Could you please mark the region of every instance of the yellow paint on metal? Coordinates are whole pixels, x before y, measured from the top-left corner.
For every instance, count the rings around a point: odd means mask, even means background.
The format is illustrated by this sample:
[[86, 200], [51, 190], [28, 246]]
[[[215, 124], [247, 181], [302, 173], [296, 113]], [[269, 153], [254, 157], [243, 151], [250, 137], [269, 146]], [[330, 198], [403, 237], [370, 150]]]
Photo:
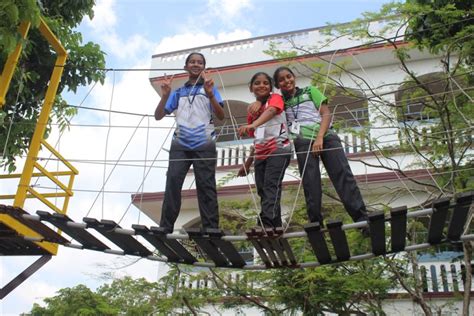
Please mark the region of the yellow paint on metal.
[[[68, 198], [71, 196], [65, 192], [58, 192], [56, 193], [41, 193], [41, 195], [45, 198]], [[12, 194], [8, 195], [0, 195], [0, 200], [14, 199], [16, 195], [15, 194]], [[37, 197], [31, 194], [27, 194], [27, 197], [25, 198], [35, 198]]]
[[[38, 155], [45, 131], [46, 127], [55, 98], [67, 56], [66, 51], [59, 41], [51, 31], [42, 18], [38, 29], [57, 53], [57, 57], [56, 61], [45, 96], [41, 112], [39, 116], [31, 142], [16, 195], [13, 205], [22, 208], [24, 204], [33, 172], [35, 159]], [[29, 191], [34, 195], [34, 192]]]
[[[12, 217], [8, 215], [4, 214], [0, 214], [0, 223], [4, 224], [19, 233], [20, 235], [35, 238], [42, 238], [42, 236], [30, 228], [21, 223]], [[49, 252], [50, 254], [55, 255], [57, 254], [58, 245], [53, 243], [47, 242], [34, 242], [39, 246]]]
[[20, 56], [22, 49], [22, 45], [23, 45], [22, 41], [25, 39], [30, 27], [31, 23], [29, 22], [22, 22], [19, 27], [19, 32], [22, 38], [17, 45], [15, 49], [8, 57], [6, 62], [2, 73], [0, 77], [0, 109], [2, 108], [5, 102], [6, 94], [8, 90], [12, 77]]
[[36, 168], [45, 175], [53, 182], [58, 186], [64, 191], [70, 195], [72, 195], [72, 192], [60, 181], [55, 177], [48, 171], [46, 169], [36, 162], [34, 164], [35, 169]]
[[65, 212], [52, 203], [47, 199], [40, 193], [35, 190], [31, 187], [28, 187], [27, 190], [29, 192], [46, 205], [51, 209], [58, 213], [62, 214], [66, 213]]
[[[72, 195], [72, 186], [74, 182], [74, 178], [78, 173], [77, 169], [75, 168], [51, 146], [43, 139], [57, 92], [61, 77], [67, 57], [67, 52], [53, 33], [46, 23], [42, 17], [38, 29], [42, 35], [56, 52], [57, 56], [50, 80], [45, 95], [41, 110], [29, 148], [23, 171], [20, 175], [6, 175], [0, 176], [0, 179], [7, 179], [20, 178], [19, 184], [15, 195], [0, 195], [0, 198], [14, 198], [13, 206], [23, 208], [26, 198], [30, 198], [35, 197], [45, 204], [51, 209], [59, 213], [65, 214], [67, 210], [69, 199]], [[0, 108], [3, 106], [8, 88], [22, 50], [22, 43], [19, 43], [14, 52], [9, 55], [0, 78]], [[71, 170], [65, 171], [50, 172], [36, 162], [36, 160], [42, 144], [52, 152], [65, 165]], [[58, 193], [40, 193], [33, 189], [30, 184], [32, 177], [41, 177], [44, 175], [65, 191]], [[0, 216], [0, 221], [23, 236], [34, 238], [41, 238], [40, 235], [8, 215], [4, 214]], [[35, 241], [35, 243], [53, 255], [57, 253], [58, 246], [52, 243]], [[20, 34], [24, 40], [27, 36], [30, 26], [30, 22], [25, 22], [20, 25]], [[51, 197], [64, 197], [64, 202], [62, 210], [48, 200]], [[60, 181], [57, 176], [70, 176], [69, 181], [67, 186]], [[33, 172], [35, 167], [41, 172], [38, 173]]]
[[56, 150], [48, 143], [43, 139], [41, 142], [44, 146], [48, 148], [48, 150], [52, 153], [63, 163], [76, 175], [79, 173], [77, 169], [71, 164]]
[[[72, 171], [50, 171], [50, 174], [56, 176], [71, 176], [78, 173], [76, 173]], [[0, 179], [8, 179], [21, 178], [22, 174], [20, 173], [16, 174], [8, 174], [0, 175]], [[45, 177], [46, 175], [37, 172], [32, 174], [32, 177]]]

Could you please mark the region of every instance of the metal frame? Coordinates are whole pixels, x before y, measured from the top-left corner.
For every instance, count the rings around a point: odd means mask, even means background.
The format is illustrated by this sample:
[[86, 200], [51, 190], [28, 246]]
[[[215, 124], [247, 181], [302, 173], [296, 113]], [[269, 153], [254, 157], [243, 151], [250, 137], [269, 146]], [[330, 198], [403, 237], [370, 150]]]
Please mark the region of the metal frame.
[[[23, 208], [27, 198], [37, 198], [47, 206], [56, 212], [66, 214], [70, 198], [73, 194], [72, 189], [75, 177], [79, 172], [50, 145], [44, 140], [44, 136], [61, 77], [67, 57], [67, 52], [48, 26], [42, 17], [38, 28], [41, 34], [46, 40], [57, 54], [56, 60], [46, 92], [42, 107], [30, 145], [24, 167], [21, 174], [8, 175], [0, 175], [0, 179], [20, 178], [18, 187], [15, 195], [0, 195], [0, 199], [14, 199], [13, 206]], [[21, 53], [23, 44], [21, 41], [8, 58], [0, 78], [0, 108], [3, 106], [7, 92]], [[37, 161], [37, 157], [41, 147], [46, 148], [64, 164], [68, 169], [67, 171], [55, 172], [50, 172], [40, 165]], [[41, 235], [25, 226], [20, 223], [11, 216], [4, 214], [0, 214], [0, 221], [21, 235], [41, 239]], [[30, 184], [32, 177], [43, 176], [47, 177], [61, 189], [58, 193], [41, 193], [32, 188]], [[37, 242], [36, 244], [52, 255], [57, 254], [58, 245], [47, 242]], [[23, 40], [26, 39], [31, 23], [29, 22], [24, 22], [20, 24], [19, 31]], [[57, 197], [65, 198], [62, 207], [58, 207], [47, 199]], [[68, 184], [63, 184], [58, 178], [58, 176], [69, 176]], [[36, 170], [40, 172], [34, 172]]]

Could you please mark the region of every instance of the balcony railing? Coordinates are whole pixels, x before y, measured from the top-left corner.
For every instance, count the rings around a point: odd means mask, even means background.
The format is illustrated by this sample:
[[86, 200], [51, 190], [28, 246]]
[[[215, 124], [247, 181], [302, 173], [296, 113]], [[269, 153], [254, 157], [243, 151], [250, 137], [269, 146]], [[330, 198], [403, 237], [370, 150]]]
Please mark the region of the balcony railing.
[[[453, 263], [424, 263], [420, 264], [420, 269], [422, 277], [423, 287], [423, 292], [428, 293], [454, 293], [464, 291], [465, 273], [465, 266], [459, 262]], [[204, 278], [190, 280], [186, 278], [182, 278], [179, 286], [192, 289], [205, 288], [212, 288], [216, 286], [213, 281], [207, 277], [202, 277]], [[242, 281], [246, 282], [246, 285], [253, 288], [254, 285], [252, 280], [245, 280], [243, 275], [239, 272], [228, 274], [226, 281], [230, 284], [235, 284]], [[390, 291], [392, 293], [406, 293], [402, 288], [396, 288]], [[474, 280], [471, 285], [474, 286]]]

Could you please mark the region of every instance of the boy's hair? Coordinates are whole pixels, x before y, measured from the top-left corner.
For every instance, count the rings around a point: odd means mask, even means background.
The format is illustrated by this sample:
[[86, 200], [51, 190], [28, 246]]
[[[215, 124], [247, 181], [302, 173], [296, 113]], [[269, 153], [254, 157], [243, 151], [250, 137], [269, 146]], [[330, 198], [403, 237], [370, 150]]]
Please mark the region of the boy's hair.
[[185, 66], [186, 66], [190, 59], [192, 55], [198, 55], [202, 57], [204, 63], [204, 67], [206, 64], [206, 60], [203, 54], [198, 52], [191, 52], [186, 58], [185, 62]]
[[271, 77], [267, 73], [263, 72], [256, 72], [251, 78], [250, 82], [249, 83], [250, 88], [254, 82], [259, 75], [265, 75], [268, 80], [273, 91], [273, 81]]
[[290, 68], [285, 66], [280, 66], [282, 67], [277, 68], [274, 73], [273, 77], [275, 86], [277, 88], [279, 88], [278, 80], [278, 76], [280, 72], [285, 70], [292, 74], [295, 78], [296, 77], [294, 73]]

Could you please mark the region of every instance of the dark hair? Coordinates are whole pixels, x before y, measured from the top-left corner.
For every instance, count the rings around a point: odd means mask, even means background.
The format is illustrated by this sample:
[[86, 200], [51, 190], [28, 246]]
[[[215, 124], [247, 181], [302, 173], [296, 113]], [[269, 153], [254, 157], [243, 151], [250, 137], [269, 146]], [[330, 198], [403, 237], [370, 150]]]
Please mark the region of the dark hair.
[[250, 88], [258, 76], [263, 75], [267, 78], [269, 82], [272, 89], [273, 89], [273, 81], [271, 77], [267, 73], [263, 72], [256, 72], [252, 77], [249, 83]]
[[204, 63], [204, 67], [206, 64], [206, 60], [203, 54], [198, 52], [191, 52], [186, 58], [185, 62], [185, 66], [187, 65], [192, 55], [198, 55], [202, 57]]
[[277, 68], [274, 73], [273, 77], [275, 86], [277, 88], [279, 88], [278, 80], [278, 76], [280, 72], [285, 70], [292, 74], [295, 78], [296, 77], [294, 73], [290, 68], [285, 66], [280, 66], [282, 67]]

